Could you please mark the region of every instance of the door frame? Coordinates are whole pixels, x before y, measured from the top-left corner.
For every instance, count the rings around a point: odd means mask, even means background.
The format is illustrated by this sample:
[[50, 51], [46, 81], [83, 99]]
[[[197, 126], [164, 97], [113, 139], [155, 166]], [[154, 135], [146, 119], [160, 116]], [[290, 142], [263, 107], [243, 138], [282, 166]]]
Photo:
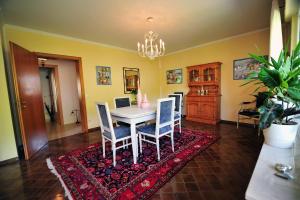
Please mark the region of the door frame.
[[38, 52], [33, 52], [38, 56], [36, 57], [41, 57], [49, 59], [59, 59], [75, 61], [76, 65], [77, 85], [78, 92], [79, 98], [80, 109], [81, 121], [82, 129], [83, 133], [88, 133], [87, 113], [86, 108], [85, 92], [84, 87], [83, 73], [82, 66], [82, 61], [81, 57], [72, 56], [55, 54], [46, 53]]
[[55, 85], [57, 97], [56, 103], [57, 107], [57, 119], [58, 124], [63, 125], [64, 123], [63, 113], [62, 106], [61, 96], [60, 83], [59, 75], [58, 70], [58, 65], [48, 64], [40, 64], [39, 62], [39, 68], [45, 68], [52, 69], [53, 71], [55, 81]]

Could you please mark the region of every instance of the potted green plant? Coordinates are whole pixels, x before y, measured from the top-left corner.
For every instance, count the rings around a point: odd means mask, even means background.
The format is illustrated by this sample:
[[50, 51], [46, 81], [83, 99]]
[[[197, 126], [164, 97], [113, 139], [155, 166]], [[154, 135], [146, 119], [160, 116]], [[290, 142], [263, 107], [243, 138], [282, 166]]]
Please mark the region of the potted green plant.
[[282, 50], [277, 60], [271, 57], [270, 62], [266, 57], [252, 54], [249, 55], [259, 62], [262, 66], [258, 72], [255, 72], [250, 75], [249, 80], [246, 84], [251, 83], [257, 85], [256, 91], [261, 91], [265, 94], [266, 98], [262, 106], [259, 107], [260, 119], [259, 125], [261, 129], [263, 129], [265, 139], [265, 143], [280, 148], [290, 148], [295, 140], [298, 128], [297, 122], [293, 121], [293, 116], [300, 113], [300, 42], [289, 56], [286, 50]]

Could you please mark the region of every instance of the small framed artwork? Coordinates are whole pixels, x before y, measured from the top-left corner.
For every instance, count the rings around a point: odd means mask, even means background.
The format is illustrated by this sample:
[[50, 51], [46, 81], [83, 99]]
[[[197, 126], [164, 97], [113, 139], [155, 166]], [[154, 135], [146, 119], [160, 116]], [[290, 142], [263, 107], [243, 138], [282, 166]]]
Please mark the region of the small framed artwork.
[[175, 69], [171, 70], [167, 70], [166, 75], [167, 80], [167, 84], [181, 84], [182, 82], [183, 77], [182, 74], [182, 69]]
[[96, 77], [97, 85], [110, 85], [112, 84], [111, 77], [111, 67], [103, 66], [96, 66]]
[[[259, 62], [252, 58], [243, 58], [245, 59], [241, 59], [235, 60], [233, 62], [233, 79], [236, 80], [243, 80], [248, 78], [251, 73], [256, 71], [257, 72], [259, 71], [262, 65]], [[265, 57], [267, 57], [266, 55]]]

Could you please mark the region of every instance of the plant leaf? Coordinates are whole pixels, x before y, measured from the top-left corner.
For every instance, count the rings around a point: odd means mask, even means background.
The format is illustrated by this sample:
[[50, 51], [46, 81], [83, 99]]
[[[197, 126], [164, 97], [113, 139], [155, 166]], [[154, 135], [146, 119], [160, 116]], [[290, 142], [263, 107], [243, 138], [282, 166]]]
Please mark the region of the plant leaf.
[[286, 50], [282, 50], [280, 53], [278, 60], [278, 62], [277, 62], [279, 66], [280, 67], [285, 61], [286, 55], [285, 57], [286, 53], [285, 54]]
[[295, 68], [291, 71], [290, 72], [288, 75], [287, 79], [286, 80], [288, 81], [294, 78], [298, 78], [300, 75], [300, 66], [299, 68]]
[[283, 117], [284, 118], [290, 116], [298, 114], [300, 114], [300, 109], [296, 109], [295, 107], [291, 108], [288, 108], [284, 110], [282, 118]]
[[298, 86], [289, 87], [287, 91], [289, 95], [292, 99], [299, 100], [300, 100], [300, 85], [296, 85]]
[[268, 67], [273, 65], [272, 64], [268, 62], [268, 61], [265, 56], [260, 56], [253, 54], [249, 54], [251, 58], [255, 59], [256, 60], [262, 64], [266, 66], [264, 67]]
[[291, 79], [288, 83], [290, 88], [291, 87], [300, 85], [300, 80], [298, 78], [295, 78]]
[[260, 116], [260, 120], [259, 124], [260, 128], [264, 129], [269, 127], [276, 119], [281, 119], [283, 113], [283, 109], [282, 105], [273, 103], [269, 103], [266, 105], [264, 105], [259, 108]]
[[292, 54], [292, 56], [294, 59], [298, 57], [300, 53], [300, 42], [298, 42], [298, 43], [294, 50]]
[[289, 57], [285, 60], [287, 61], [282, 63], [282, 64], [278, 69], [279, 73], [280, 73], [283, 80], [285, 80], [291, 70], [291, 58]]
[[261, 68], [261, 71], [259, 73], [259, 80], [261, 80], [267, 87], [272, 88], [279, 86], [280, 86], [281, 80], [281, 78], [279, 72], [276, 70], [269, 69], [264, 67], [265, 68]]
[[241, 85], [239, 86], [244, 86], [248, 84], [259, 80], [253, 79], [251, 79], [247, 81]]
[[263, 88], [263, 86], [259, 86], [251, 93], [254, 94], [261, 88]]
[[257, 79], [258, 77], [258, 72], [254, 71], [253, 71], [248, 74], [250, 75], [248, 75], [246, 80]]
[[293, 62], [291, 68], [294, 69], [298, 67], [300, 67], [300, 57], [298, 58], [296, 58]]
[[273, 65], [273, 67], [277, 70], [281, 67], [271, 56], [271, 61]]

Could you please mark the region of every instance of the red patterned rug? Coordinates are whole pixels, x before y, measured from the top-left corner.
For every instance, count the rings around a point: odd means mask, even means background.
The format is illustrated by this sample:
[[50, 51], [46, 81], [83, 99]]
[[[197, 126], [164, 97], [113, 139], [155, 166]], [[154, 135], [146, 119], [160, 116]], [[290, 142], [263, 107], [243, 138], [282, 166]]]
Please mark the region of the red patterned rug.
[[119, 149], [117, 152], [117, 163], [116, 167], [112, 167], [112, 154], [110, 147], [106, 148], [106, 160], [102, 156], [102, 149], [100, 144], [93, 144], [84, 149], [80, 149], [74, 150], [67, 154], [56, 157], [48, 158], [47, 163], [49, 168], [59, 179], [64, 188], [69, 199], [124, 199], [147, 199], [150, 197], [167, 182], [195, 156], [217, 140], [219, 136], [205, 132], [187, 129], [183, 129], [181, 134], [177, 133], [174, 134], [175, 148], [174, 154], [171, 149], [170, 138], [167, 137], [160, 140], [161, 158], [160, 163], [157, 160], [156, 146], [151, 144], [143, 143], [143, 152], [138, 159], [138, 164], [133, 164], [131, 145], [128, 149]]

